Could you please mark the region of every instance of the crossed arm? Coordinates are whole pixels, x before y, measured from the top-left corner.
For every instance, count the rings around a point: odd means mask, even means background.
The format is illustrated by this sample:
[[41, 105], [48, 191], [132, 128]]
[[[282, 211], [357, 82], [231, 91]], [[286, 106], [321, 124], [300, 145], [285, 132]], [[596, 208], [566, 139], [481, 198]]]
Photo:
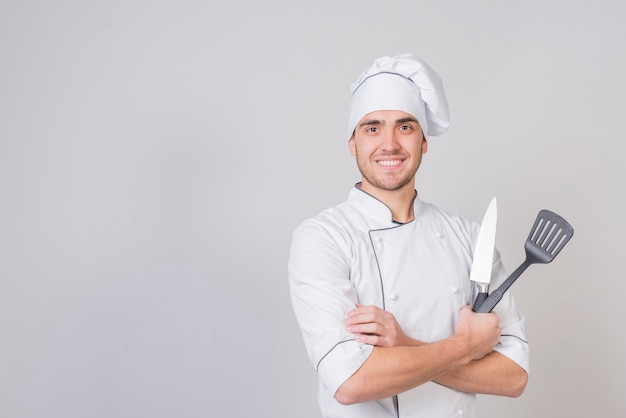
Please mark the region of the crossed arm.
[[349, 332], [353, 333], [357, 341], [374, 345], [373, 352], [363, 365], [337, 390], [335, 397], [340, 403], [349, 404], [384, 398], [400, 393], [427, 382], [432, 381], [461, 391], [517, 397], [521, 395], [527, 383], [527, 374], [520, 366], [505, 356], [492, 350], [500, 334], [499, 322], [495, 313], [475, 314], [468, 306], [462, 310], [454, 334], [450, 337], [434, 343], [425, 343], [409, 338], [403, 331], [392, 314], [373, 306], [358, 306], [346, 317], [346, 326]]

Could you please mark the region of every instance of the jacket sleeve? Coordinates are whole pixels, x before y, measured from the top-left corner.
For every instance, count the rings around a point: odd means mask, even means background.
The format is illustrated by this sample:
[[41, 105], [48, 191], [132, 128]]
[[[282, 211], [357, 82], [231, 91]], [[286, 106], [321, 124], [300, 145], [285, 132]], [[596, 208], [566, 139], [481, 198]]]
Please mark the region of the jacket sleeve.
[[320, 382], [330, 393], [334, 393], [348, 378], [358, 370], [372, 352], [373, 346], [355, 342], [352, 334], [346, 331], [344, 320], [346, 313], [354, 308], [357, 302], [357, 295], [350, 279], [350, 256], [351, 252], [350, 239], [339, 231], [315, 220], [307, 220], [296, 229], [293, 236], [288, 267], [291, 298], [294, 311], [301, 330], [311, 363], [316, 368]]
[[[528, 373], [529, 371], [529, 344], [526, 339], [525, 332], [525, 319], [522, 314], [518, 312], [512, 293], [509, 289], [493, 310], [497, 315], [500, 321], [500, 325], [502, 330], [500, 339], [498, 345], [493, 349], [506, 356], [514, 361]], [[499, 252], [496, 251], [494, 264], [492, 274], [493, 279], [490, 288], [491, 291], [496, 289], [506, 278], [505, 270]]]

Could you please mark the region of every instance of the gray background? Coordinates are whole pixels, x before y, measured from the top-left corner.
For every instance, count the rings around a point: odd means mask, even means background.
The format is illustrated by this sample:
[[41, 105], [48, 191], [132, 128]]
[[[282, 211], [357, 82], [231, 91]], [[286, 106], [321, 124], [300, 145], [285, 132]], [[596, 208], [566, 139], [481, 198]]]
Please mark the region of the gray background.
[[532, 267], [513, 288], [524, 313], [532, 348], [530, 384], [521, 399], [479, 397], [482, 417], [557, 417], [624, 416], [624, 235], [624, 96], [626, 92], [626, 3], [620, 1], [325, 1], [298, 4], [284, 0], [224, 2], [188, 1], [4, 1], [0, 10], [0, 417], [317, 417], [315, 381], [290, 305], [286, 269], [291, 234], [297, 223], [342, 200], [359, 177], [344, 132], [350, 83], [378, 56], [414, 52], [426, 59], [442, 76], [451, 106], [452, 126], [448, 133], [432, 140], [417, 182], [422, 198], [478, 221], [492, 196], [499, 198], [498, 246], [510, 271], [523, 260], [523, 244], [537, 212], [544, 207], [561, 214], [575, 226], [575, 237], [552, 265]]

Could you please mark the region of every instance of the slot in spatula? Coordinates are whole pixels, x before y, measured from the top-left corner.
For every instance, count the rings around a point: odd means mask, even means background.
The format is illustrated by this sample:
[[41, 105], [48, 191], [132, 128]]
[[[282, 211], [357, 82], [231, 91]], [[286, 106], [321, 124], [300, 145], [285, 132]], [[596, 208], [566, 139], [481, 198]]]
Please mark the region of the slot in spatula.
[[482, 313], [492, 312], [491, 311], [501, 299], [506, 291], [515, 281], [531, 264], [540, 263], [548, 263], [552, 261], [573, 236], [573, 228], [564, 218], [548, 210], [541, 210], [537, 217], [525, 244], [526, 259], [497, 289], [493, 291], [485, 301], [475, 312]]

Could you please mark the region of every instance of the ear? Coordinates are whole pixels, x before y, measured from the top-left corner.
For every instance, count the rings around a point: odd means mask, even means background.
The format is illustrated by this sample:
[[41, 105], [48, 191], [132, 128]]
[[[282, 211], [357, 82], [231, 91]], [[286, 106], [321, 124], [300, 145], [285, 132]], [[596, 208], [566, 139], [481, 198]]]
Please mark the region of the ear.
[[427, 153], [428, 149], [428, 142], [425, 136], [424, 136], [422, 144], [422, 154], [423, 154]]
[[349, 149], [352, 156], [356, 156], [356, 151], [355, 138], [353, 133], [349, 141]]

